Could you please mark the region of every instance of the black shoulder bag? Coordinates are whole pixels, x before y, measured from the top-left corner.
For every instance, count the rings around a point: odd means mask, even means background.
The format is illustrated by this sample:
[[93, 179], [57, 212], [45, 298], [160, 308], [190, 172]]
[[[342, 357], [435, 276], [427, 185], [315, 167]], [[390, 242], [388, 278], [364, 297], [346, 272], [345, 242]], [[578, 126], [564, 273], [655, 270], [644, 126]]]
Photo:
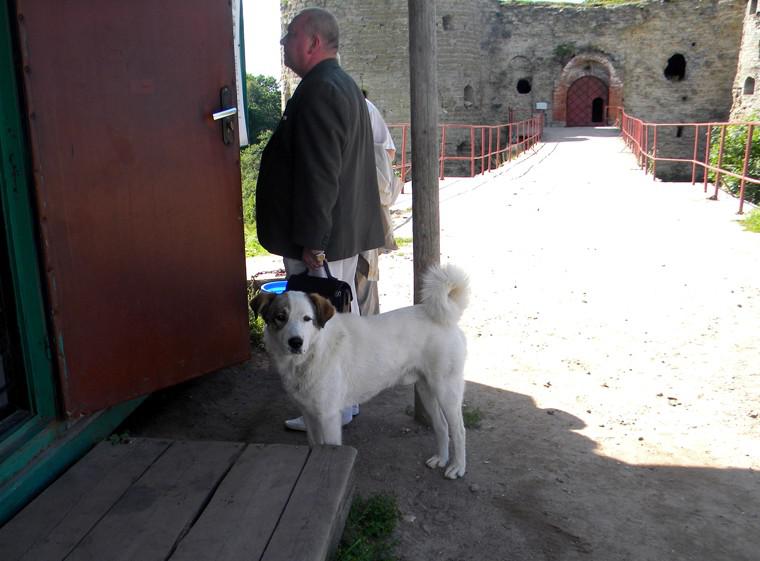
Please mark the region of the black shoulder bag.
[[307, 293], [316, 293], [328, 299], [338, 312], [350, 312], [353, 298], [351, 288], [349, 284], [332, 276], [326, 260], [322, 263], [328, 278], [309, 276], [308, 270], [302, 273], [291, 275], [287, 282], [286, 291], [299, 291]]

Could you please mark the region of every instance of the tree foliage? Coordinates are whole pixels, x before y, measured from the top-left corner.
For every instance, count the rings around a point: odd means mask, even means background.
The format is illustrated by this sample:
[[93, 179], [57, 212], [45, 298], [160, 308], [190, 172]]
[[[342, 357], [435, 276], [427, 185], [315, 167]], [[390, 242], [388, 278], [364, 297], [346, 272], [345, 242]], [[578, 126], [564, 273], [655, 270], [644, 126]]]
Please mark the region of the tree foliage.
[[279, 86], [275, 78], [263, 75], [248, 75], [246, 77], [246, 85], [248, 97], [248, 115], [249, 129], [251, 133], [251, 143], [257, 142], [261, 133], [275, 129], [281, 117], [281, 94]]
[[246, 255], [250, 256], [265, 253], [257, 241], [256, 232], [256, 186], [262, 153], [273, 132], [268, 130], [260, 133], [258, 142], [241, 149], [240, 157], [243, 207], [243, 218], [245, 234], [245, 241]]
[[281, 96], [278, 83], [273, 77], [261, 75], [254, 76], [249, 74], [245, 77], [248, 96], [247, 109], [251, 144], [241, 150], [240, 159], [242, 187], [243, 213], [246, 255], [251, 256], [266, 252], [258, 242], [256, 234], [256, 186], [262, 152], [278, 123], [281, 116]]

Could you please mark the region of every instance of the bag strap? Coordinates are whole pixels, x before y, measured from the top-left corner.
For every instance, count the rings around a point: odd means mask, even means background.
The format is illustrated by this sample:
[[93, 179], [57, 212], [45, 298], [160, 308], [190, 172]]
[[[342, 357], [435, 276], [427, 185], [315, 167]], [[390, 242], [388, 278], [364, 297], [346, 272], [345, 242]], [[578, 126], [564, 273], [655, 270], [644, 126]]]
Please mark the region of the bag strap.
[[323, 262], [323, 267], [325, 271], [328, 278], [334, 278], [330, 271], [327, 260], [325, 259]]

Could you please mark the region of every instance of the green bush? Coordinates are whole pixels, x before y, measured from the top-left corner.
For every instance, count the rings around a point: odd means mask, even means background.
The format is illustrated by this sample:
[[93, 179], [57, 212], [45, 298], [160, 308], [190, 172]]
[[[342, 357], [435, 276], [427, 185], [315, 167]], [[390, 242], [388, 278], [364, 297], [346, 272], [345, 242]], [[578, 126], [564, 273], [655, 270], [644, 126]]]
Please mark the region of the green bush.
[[744, 218], [741, 222], [746, 230], [753, 232], [760, 233], [760, 209], [755, 209]]
[[[748, 130], [747, 125], [727, 125], [723, 148], [722, 168], [736, 174], [742, 174]], [[755, 127], [753, 131], [747, 175], [753, 178], [760, 178], [760, 127]], [[713, 127], [711, 135], [710, 163], [717, 167], [719, 158], [720, 146], [721, 127]], [[720, 180], [723, 187], [735, 196], [739, 196], [741, 179], [722, 174]], [[760, 203], [760, 185], [747, 182], [745, 186], [745, 200], [756, 204]], [[710, 172], [709, 179], [714, 182], [716, 177], [715, 172]], [[749, 120], [757, 120], [758, 115], [752, 115]]]
[[245, 252], [247, 257], [268, 253], [258, 242], [256, 231], [256, 186], [262, 152], [278, 123], [281, 115], [279, 84], [274, 77], [260, 75], [246, 75], [246, 81], [248, 96], [248, 110], [250, 137], [251, 144], [241, 150], [240, 156], [245, 244]]
[[260, 135], [258, 143], [243, 148], [240, 155], [243, 209], [243, 218], [245, 234], [246, 257], [267, 253], [259, 244], [256, 234], [256, 185], [262, 152], [271, 135], [271, 131], [265, 131]]
[[[265, 325], [261, 318], [256, 318], [249, 304], [248, 306], [248, 316], [249, 338], [251, 344], [254, 348], [263, 349], [263, 333]], [[250, 302], [255, 294], [253, 283], [249, 281], [247, 289], [247, 302], [250, 303]]]

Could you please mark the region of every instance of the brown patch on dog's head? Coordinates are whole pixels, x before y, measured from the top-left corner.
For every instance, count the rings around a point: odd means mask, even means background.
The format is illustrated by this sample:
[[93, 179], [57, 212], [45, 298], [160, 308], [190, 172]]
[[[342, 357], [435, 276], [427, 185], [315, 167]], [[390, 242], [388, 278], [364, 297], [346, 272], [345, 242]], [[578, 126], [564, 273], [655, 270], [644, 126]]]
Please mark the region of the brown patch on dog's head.
[[275, 330], [280, 330], [286, 325], [290, 317], [289, 293], [277, 294], [261, 292], [250, 302], [255, 315], [260, 315], [268, 327]]
[[267, 314], [271, 304], [276, 295], [268, 292], [260, 291], [256, 295], [250, 302], [250, 306], [256, 317], [262, 317], [266, 323], [268, 323]]
[[308, 295], [314, 306], [316, 313], [316, 322], [319, 328], [325, 327], [326, 322], [337, 312], [329, 300], [316, 293], [310, 293]]

